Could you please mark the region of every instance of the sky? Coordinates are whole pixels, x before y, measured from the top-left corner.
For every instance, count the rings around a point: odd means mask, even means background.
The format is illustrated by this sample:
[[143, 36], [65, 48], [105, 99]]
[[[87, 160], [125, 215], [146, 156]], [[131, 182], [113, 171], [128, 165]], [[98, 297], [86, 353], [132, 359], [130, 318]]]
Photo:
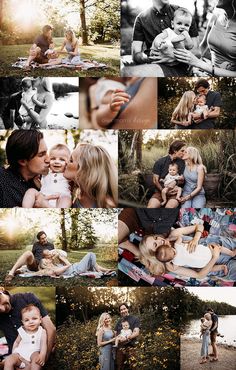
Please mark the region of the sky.
[[202, 287], [198, 288], [192, 287], [194, 288], [187, 287], [188, 291], [198, 296], [200, 299], [205, 300], [210, 300], [220, 302], [224, 302], [236, 307], [236, 288], [234, 287]]

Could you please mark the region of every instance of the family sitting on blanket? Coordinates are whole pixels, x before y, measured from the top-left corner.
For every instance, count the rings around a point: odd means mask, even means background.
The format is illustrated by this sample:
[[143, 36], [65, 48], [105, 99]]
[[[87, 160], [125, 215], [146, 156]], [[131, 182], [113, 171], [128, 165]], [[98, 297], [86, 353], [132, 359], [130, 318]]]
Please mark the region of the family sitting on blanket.
[[41, 67], [51, 66], [55, 65], [72, 66], [82, 67], [85, 63], [89, 63], [89, 67], [96, 67], [101, 65], [95, 61], [85, 60], [81, 60], [79, 52], [79, 41], [76, 37], [74, 31], [71, 29], [66, 30], [65, 34], [65, 38], [60, 48], [56, 48], [52, 38], [52, 34], [53, 28], [51, 25], [45, 25], [42, 30], [42, 34], [36, 37], [33, 44], [30, 49], [28, 58], [25, 64], [25, 69], [27, 70], [31, 68], [32, 62], [39, 63], [37, 64]]
[[28, 270], [32, 271], [32, 276], [50, 276], [54, 277], [59, 276], [68, 276], [66, 277], [75, 276], [89, 271], [100, 272], [106, 274], [111, 274], [114, 270], [101, 267], [101, 266], [96, 263], [96, 256], [94, 253], [90, 252], [85, 255], [80, 262], [78, 262], [71, 264], [66, 257], [66, 253], [60, 250], [54, 249], [54, 245], [47, 240], [47, 236], [44, 231], [40, 231], [37, 235], [38, 241], [34, 243], [32, 251], [25, 251], [18, 259], [8, 274], [5, 279], [5, 283], [10, 283], [15, 276], [22, 273], [21, 266], [27, 265]]
[[[201, 238], [204, 228], [202, 224], [198, 224], [172, 229], [174, 224], [172, 215], [170, 214], [171, 210], [155, 210], [156, 215], [148, 210], [139, 210], [125, 209], [119, 214], [118, 232], [120, 247], [131, 251], [153, 275], [161, 275], [165, 273], [172, 272], [184, 276], [201, 279], [213, 275], [221, 277], [226, 276], [228, 280], [236, 281], [236, 238], [210, 234], [205, 238]], [[145, 228], [145, 234], [138, 246], [126, 239], [128, 235], [138, 229], [140, 226]]]

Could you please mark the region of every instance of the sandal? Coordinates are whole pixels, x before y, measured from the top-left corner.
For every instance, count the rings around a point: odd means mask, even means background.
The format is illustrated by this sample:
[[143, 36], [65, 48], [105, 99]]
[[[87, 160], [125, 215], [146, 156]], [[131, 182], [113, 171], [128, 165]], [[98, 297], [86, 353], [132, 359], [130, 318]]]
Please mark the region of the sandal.
[[209, 361], [211, 362], [215, 362], [218, 361], [218, 358], [213, 358]]
[[4, 280], [4, 283], [7, 284], [12, 283], [10, 282], [14, 279], [14, 275], [9, 274], [7, 275], [6, 276]]
[[202, 364], [207, 363], [207, 362], [206, 358], [205, 360], [202, 360], [198, 363]]

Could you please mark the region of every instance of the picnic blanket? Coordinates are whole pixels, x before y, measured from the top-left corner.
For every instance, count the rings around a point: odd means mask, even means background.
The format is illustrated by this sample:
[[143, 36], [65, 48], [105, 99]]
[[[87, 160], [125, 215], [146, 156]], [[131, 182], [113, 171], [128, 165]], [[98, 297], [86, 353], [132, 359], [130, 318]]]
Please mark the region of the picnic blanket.
[[[38, 63], [31, 62], [31, 68], [34, 69], [38, 68], [47, 70], [64, 68], [71, 69], [79, 71], [94, 70], [92, 69], [98, 70], [102, 70], [108, 68], [106, 64], [95, 61], [85, 60], [81, 60], [81, 61], [78, 65], [68, 64], [45, 65], [40, 65], [40, 67]], [[17, 61], [12, 64], [11, 66], [15, 68], [24, 69], [27, 59], [26, 57], [18, 57]]]

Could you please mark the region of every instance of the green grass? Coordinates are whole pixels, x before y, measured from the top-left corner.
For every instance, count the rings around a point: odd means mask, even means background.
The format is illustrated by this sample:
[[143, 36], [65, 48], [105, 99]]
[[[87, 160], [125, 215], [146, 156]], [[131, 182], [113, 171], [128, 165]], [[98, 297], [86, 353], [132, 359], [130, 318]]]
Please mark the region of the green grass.
[[[24, 278], [17, 276], [11, 281], [11, 286], [60, 286], [73, 287], [74, 285], [87, 286], [104, 286], [117, 285], [117, 279], [115, 278], [106, 277], [101, 279], [96, 279], [85, 277], [76, 277], [65, 279], [61, 277], [60, 278], [40, 277]], [[104, 267], [116, 269], [117, 267], [117, 263], [115, 259], [110, 256], [114, 255], [113, 250], [111, 252], [108, 247], [97, 247], [92, 250], [73, 251], [68, 253], [68, 258], [71, 263], [77, 262], [81, 260], [87, 252], [92, 251], [96, 254], [97, 258], [97, 263]], [[25, 250], [0, 250], [0, 258], [1, 262], [0, 273], [0, 285], [4, 283], [4, 279], [6, 275], [17, 259]]]
[[[0, 46], [0, 76], [17, 76], [22, 77], [22, 75], [32, 74], [35, 76], [74, 76], [83, 77], [87, 76], [94, 77], [101, 77], [105, 74], [110, 76], [119, 75], [120, 67], [120, 51], [119, 46], [99, 44], [87, 46], [80, 46], [80, 50], [81, 58], [84, 59], [96, 60], [98, 62], [104, 63], [109, 67], [105, 70], [77, 71], [64, 68], [46, 70], [38, 68], [28, 72], [26, 72], [21, 69], [11, 67], [12, 63], [16, 62], [18, 57], [27, 57], [31, 44], [25, 44], [23, 45], [12, 45]], [[62, 38], [56, 38], [55, 42], [57, 48], [62, 44]]]

